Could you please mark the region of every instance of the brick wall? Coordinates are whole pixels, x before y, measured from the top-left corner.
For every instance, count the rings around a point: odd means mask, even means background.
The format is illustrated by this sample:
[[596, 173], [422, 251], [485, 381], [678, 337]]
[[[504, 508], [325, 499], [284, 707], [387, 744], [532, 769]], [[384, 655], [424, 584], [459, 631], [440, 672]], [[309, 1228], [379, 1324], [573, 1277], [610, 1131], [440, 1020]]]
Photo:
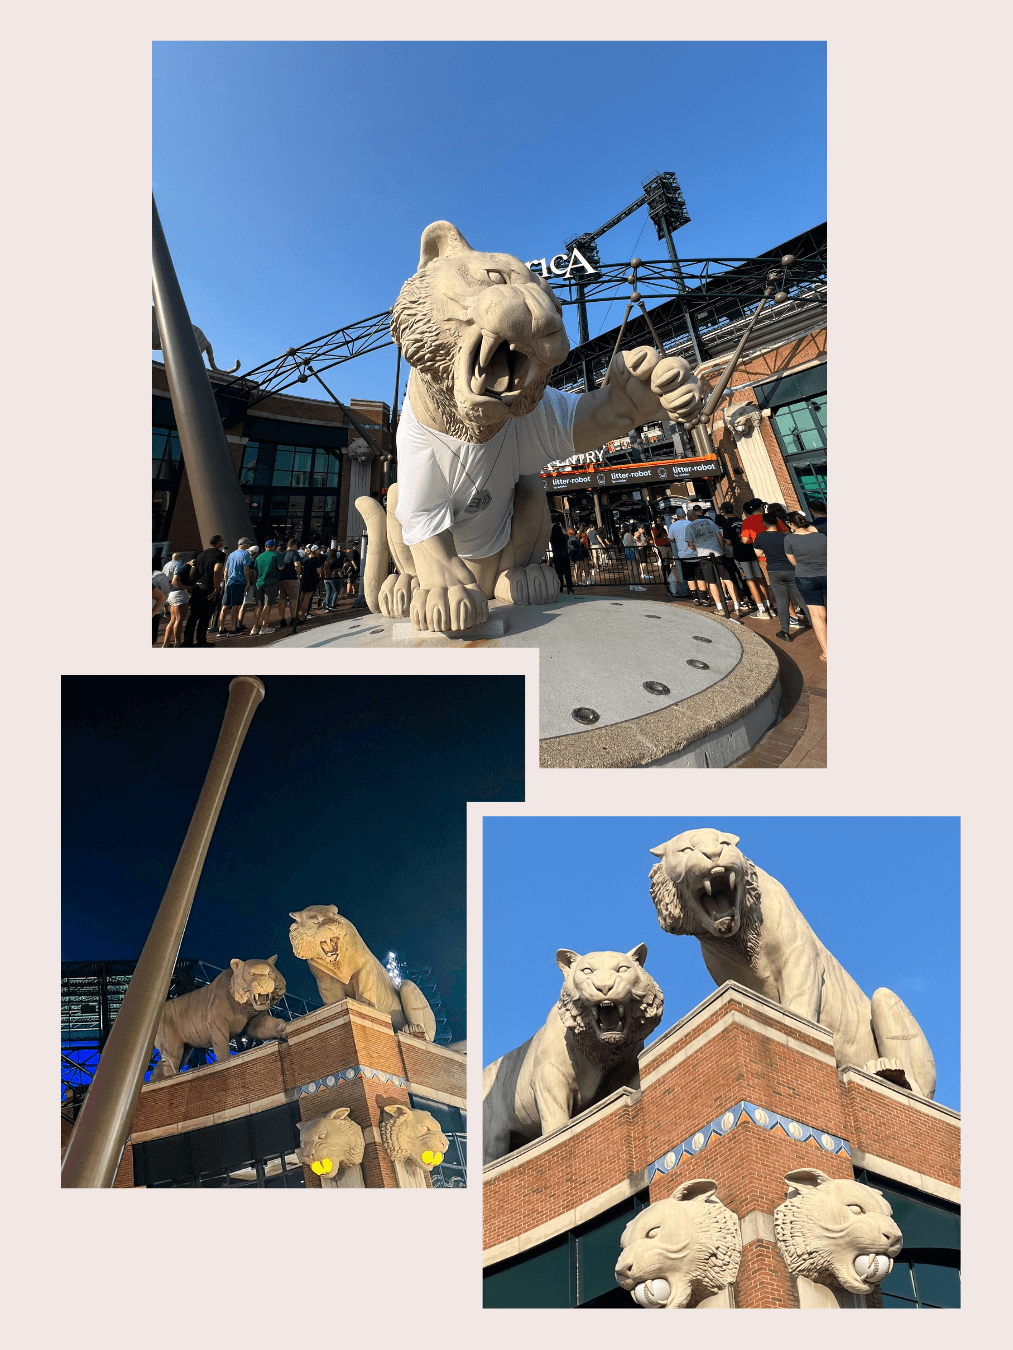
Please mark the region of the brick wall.
[[[706, 1177], [716, 1181], [718, 1197], [742, 1219], [752, 1213], [767, 1217], [752, 1221], [734, 1294], [739, 1307], [798, 1307], [796, 1288], [770, 1238], [770, 1216], [785, 1197], [784, 1174], [802, 1167], [814, 1167], [837, 1179], [854, 1176], [853, 1162], [829, 1137], [948, 1186], [959, 1186], [959, 1128], [953, 1114], [861, 1072], [836, 1069], [831, 1033], [738, 986], [725, 985], [663, 1035], [640, 1057], [641, 1091], [621, 1090], [545, 1140], [538, 1140], [486, 1169], [483, 1189], [484, 1247], [493, 1262], [549, 1239], [648, 1185], [648, 1167], [689, 1140], [693, 1146], [668, 1171], [657, 1171], [649, 1185], [651, 1202], [667, 1197], [687, 1181]], [[778, 1115], [804, 1135], [809, 1127], [828, 1138], [829, 1149], [812, 1139], [796, 1140], [783, 1127], [766, 1128], [743, 1114], [737, 1123], [697, 1144], [692, 1138], [742, 1101], [764, 1109], [769, 1126]]]
[[[397, 1183], [392, 1165], [376, 1134], [384, 1108], [394, 1104], [410, 1105], [407, 1080], [422, 1094], [466, 1097], [465, 1058], [394, 1032], [389, 1017], [370, 1007], [350, 1000], [321, 1008], [289, 1024], [289, 1042], [271, 1042], [217, 1065], [210, 1065], [143, 1088], [133, 1122], [131, 1137], [140, 1140], [207, 1126], [232, 1117], [298, 1099], [301, 1120], [315, 1119], [343, 1105], [367, 1136], [363, 1169], [366, 1186], [394, 1187]], [[389, 1075], [395, 1082], [361, 1075], [331, 1083], [322, 1081], [359, 1067]], [[133, 1185], [132, 1168], [126, 1155], [116, 1185]], [[319, 1177], [304, 1168], [307, 1186], [319, 1187]]]

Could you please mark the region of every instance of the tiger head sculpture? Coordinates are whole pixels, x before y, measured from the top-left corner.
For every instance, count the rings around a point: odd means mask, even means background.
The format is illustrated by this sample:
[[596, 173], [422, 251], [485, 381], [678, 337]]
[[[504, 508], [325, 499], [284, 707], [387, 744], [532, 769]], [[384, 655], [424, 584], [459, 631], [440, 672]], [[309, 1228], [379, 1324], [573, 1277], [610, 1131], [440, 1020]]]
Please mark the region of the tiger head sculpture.
[[682, 1308], [719, 1292], [735, 1281], [741, 1257], [742, 1245], [738, 1217], [716, 1198], [716, 1182], [701, 1178], [681, 1185], [672, 1196], [649, 1205], [628, 1224], [621, 1237], [622, 1252], [615, 1268], [616, 1283], [629, 1291], [637, 1305], [647, 1308]]
[[893, 1219], [891, 1207], [879, 1191], [851, 1179], [833, 1179], [817, 1169], [802, 1169], [787, 1173], [784, 1179], [789, 1188], [786, 1200], [774, 1211], [775, 1236], [781, 1256], [792, 1273], [829, 1286], [837, 1285], [854, 1294], [867, 1294], [888, 1274], [904, 1242], [901, 1230]]
[[286, 981], [276, 966], [277, 954], [265, 960], [246, 960], [232, 959], [230, 965], [232, 972], [230, 983], [230, 994], [237, 1003], [249, 1003], [254, 1011], [263, 1012], [280, 1001], [286, 991]]
[[473, 443], [484, 444], [510, 419], [528, 415], [539, 403], [552, 370], [570, 351], [560, 305], [549, 285], [518, 258], [502, 253], [484, 253], [474, 250], [456, 227], [444, 220], [428, 225], [422, 236], [418, 271], [404, 285], [392, 311], [391, 332], [409, 365], [422, 386], [421, 395], [441, 411], [448, 434]]
[[753, 866], [739, 850], [737, 836], [708, 827], [687, 831], [649, 851], [660, 860], [650, 871], [651, 893], [661, 927], [669, 933], [702, 937], [728, 938], [738, 935], [748, 924], [759, 897]]
[[335, 1178], [343, 1167], [361, 1164], [364, 1154], [364, 1135], [360, 1126], [349, 1118], [349, 1108], [342, 1106], [315, 1120], [299, 1121], [300, 1147], [297, 1151], [298, 1160], [318, 1175]]
[[625, 1057], [633, 1046], [638, 1051], [647, 1037], [662, 1021], [664, 997], [660, 988], [644, 968], [648, 948], [643, 942], [629, 952], [594, 952], [582, 955], [568, 949], [560, 949], [555, 957], [565, 977], [558, 1003], [558, 1014], [564, 1026], [572, 1033], [578, 1050], [594, 1064], [606, 1066]]
[[393, 1162], [411, 1162], [428, 1172], [441, 1163], [446, 1155], [449, 1144], [436, 1119], [428, 1112], [398, 1104], [387, 1106], [381, 1116], [379, 1130], [386, 1151]]

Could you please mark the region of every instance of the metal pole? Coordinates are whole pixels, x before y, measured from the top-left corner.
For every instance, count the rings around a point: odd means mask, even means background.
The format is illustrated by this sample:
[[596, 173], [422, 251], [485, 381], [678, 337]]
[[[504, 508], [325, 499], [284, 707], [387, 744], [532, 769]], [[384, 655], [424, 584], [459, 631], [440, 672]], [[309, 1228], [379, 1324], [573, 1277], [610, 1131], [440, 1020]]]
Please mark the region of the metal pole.
[[203, 363], [153, 198], [152, 203], [152, 282], [153, 300], [173, 409], [202, 543], [206, 545], [218, 533], [233, 547], [241, 536], [254, 537], [247, 505], [232, 458], [207, 371]]
[[231, 777], [252, 718], [265, 692], [262, 682], [252, 675], [233, 678], [222, 728], [195, 811], [160, 906], [101, 1055], [100, 1061], [80, 1112], [62, 1165], [62, 1187], [111, 1188], [131, 1125], [178, 952], [204, 861]]
[[685, 298], [685, 285], [679, 262], [669, 228], [667, 220], [662, 215], [662, 221], [667, 248], [673, 265], [680, 303], [687, 325], [697, 367], [701, 366], [703, 358], [701, 354], [697, 332]]
[[360, 542], [360, 558], [358, 591], [352, 608], [367, 608], [364, 589], [364, 581], [367, 546], [367, 528], [364, 522]]

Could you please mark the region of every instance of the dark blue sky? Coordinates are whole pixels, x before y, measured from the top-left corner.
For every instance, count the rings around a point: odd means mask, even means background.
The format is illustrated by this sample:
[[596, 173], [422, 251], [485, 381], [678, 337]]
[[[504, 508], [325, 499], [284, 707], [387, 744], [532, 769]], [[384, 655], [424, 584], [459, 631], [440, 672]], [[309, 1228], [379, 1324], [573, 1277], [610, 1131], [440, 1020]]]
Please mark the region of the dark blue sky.
[[[266, 693], [249, 730], [213, 838], [180, 952], [219, 965], [277, 954], [291, 993], [317, 998], [315, 981], [288, 945], [289, 911], [332, 902], [351, 919], [380, 959], [393, 947], [412, 961], [431, 963], [455, 1039], [465, 1036], [466, 973], [465, 805], [468, 800], [523, 800], [523, 677], [266, 676]], [[170, 876], [219, 734], [231, 676], [65, 677], [63, 681], [63, 960], [137, 958]]]
[[648, 944], [647, 967], [665, 993], [664, 1032], [715, 989], [696, 939], [669, 935], [660, 928], [649, 892], [650, 849], [687, 829], [708, 825], [736, 833], [744, 854], [783, 884], [821, 940], [869, 996], [880, 985], [894, 990], [908, 1006], [929, 1040], [938, 1068], [937, 1101], [956, 1110], [960, 1104], [960, 876], [959, 819], [950, 817], [727, 817], [713, 814], [699, 817], [486, 817], [483, 839], [484, 896], [483, 901], [483, 1064], [521, 1043], [542, 1024], [562, 985], [555, 961], [556, 949], [628, 951], [642, 941]]
[[[245, 369], [330, 331], [387, 309], [417, 266], [421, 231], [435, 219], [451, 220], [477, 250], [511, 252], [523, 260], [556, 254], [571, 235], [596, 229], [641, 195], [641, 180], [668, 169], [680, 179], [691, 221], [675, 235], [681, 256], [753, 256], [826, 219], [826, 45], [821, 42], [519, 42], [155, 42], [153, 49], [153, 189], [191, 318], [210, 337], [219, 367], [241, 360]], [[325, 378], [339, 398], [393, 399], [395, 352], [391, 348], [353, 360]], [[644, 206], [600, 241], [603, 262], [666, 256]], [[620, 322], [624, 305], [591, 305], [591, 334]], [[572, 341], [576, 333], [574, 310], [566, 310]]]

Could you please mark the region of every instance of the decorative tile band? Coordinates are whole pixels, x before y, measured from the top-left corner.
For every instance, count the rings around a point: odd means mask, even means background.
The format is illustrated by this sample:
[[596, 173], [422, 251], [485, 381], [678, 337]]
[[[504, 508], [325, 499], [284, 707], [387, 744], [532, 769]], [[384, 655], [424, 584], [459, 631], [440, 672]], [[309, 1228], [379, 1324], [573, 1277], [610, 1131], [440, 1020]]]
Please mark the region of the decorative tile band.
[[294, 1089], [296, 1099], [304, 1095], [311, 1095], [321, 1090], [334, 1087], [343, 1082], [350, 1082], [357, 1077], [376, 1080], [388, 1085], [407, 1088], [408, 1084], [407, 1080], [396, 1075], [365, 1066], [357, 1065], [340, 1070], [336, 1073], [300, 1086]]
[[721, 1115], [672, 1148], [648, 1167], [648, 1184], [659, 1174], [667, 1174], [677, 1167], [684, 1157], [693, 1157], [700, 1153], [714, 1136], [722, 1137], [727, 1134], [745, 1119], [762, 1129], [781, 1132], [785, 1137], [800, 1143], [811, 1142], [827, 1154], [851, 1156], [851, 1148], [847, 1140], [742, 1100]]

